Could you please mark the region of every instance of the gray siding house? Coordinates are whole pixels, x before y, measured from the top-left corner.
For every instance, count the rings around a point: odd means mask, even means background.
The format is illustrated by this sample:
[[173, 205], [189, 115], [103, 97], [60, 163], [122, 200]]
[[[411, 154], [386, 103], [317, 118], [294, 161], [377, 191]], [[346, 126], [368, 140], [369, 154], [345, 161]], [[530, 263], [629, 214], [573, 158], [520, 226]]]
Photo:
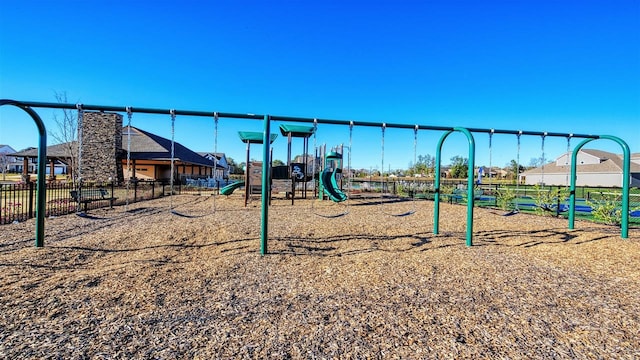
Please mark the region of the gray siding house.
[[[622, 187], [622, 164], [623, 160], [622, 155], [599, 150], [587, 149], [581, 149], [577, 155], [577, 173], [576, 186], [583, 186]], [[525, 171], [519, 175], [520, 183], [531, 185], [540, 184], [562, 186], [569, 186], [570, 172], [571, 153], [566, 153], [561, 155], [554, 161], [539, 167]], [[631, 155], [631, 163], [630, 170], [631, 174], [630, 187], [640, 187], [640, 153], [635, 153]]]

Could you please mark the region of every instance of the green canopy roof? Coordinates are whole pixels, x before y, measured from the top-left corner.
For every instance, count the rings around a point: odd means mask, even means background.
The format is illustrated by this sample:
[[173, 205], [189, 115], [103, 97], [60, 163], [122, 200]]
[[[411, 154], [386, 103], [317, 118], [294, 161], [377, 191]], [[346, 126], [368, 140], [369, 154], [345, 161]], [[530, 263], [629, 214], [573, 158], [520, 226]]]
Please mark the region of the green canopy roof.
[[343, 155], [338, 152], [333, 151], [329, 151], [331, 152], [326, 153], [326, 159], [331, 159], [329, 160], [336, 159], [342, 159], [343, 157]]
[[[257, 132], [239, 131], [238, 133], [240, 138], [242, 142], [246, 143], [257, 144], [263, 144], [263, 133], [261, 132]], [[270, 143], [274, 142], [278, 135], [274, 133], [270, 134]]]
[[280, 129], [283, 136], [287, 136], [290, 132], [292, 137], [299, 137], [306, 138], [311, 136], [314, 132], [314, 127], [312, 126], [295, 125], [289, 124], [281, 124]]

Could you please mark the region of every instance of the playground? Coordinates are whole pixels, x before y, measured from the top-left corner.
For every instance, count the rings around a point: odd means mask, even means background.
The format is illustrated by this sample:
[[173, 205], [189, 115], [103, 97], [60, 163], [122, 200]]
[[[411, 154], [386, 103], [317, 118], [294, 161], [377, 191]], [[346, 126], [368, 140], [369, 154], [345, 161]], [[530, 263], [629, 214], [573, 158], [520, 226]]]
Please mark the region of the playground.
[[[46, 247], [34, 249], [35, 219], [3, 227], [0, 245], [3, 279], [0, 289], [2, 307], [0, 353], [8, 358], [385, 358], [640, 358], [640, 229], [632, 225], [628, 239], [621, 239], [619, 228], [577, 220], [575, 230], [567, 230], [567, 219], [521, 214], [505, 217], [499, 210], [479, 208], [474, 211], [474, 247], [465, 246], [466, 206], [444, 203], [440, 204], [440, 233], [432, 233], [434, 202], [416, 201], [413, 215], [400, 218], [385, 214], [405, 211], [407, 202], [384, 204], [352, 201], [346, 215], [332, 219], [314, 215], [319, 211], [336, 212], [345, 204], [308, 199], [274, 200], [270, 207], [269, 254], [259, 257], [261, 201], [251, 201], [246, 208], [241, 190], [227, 197], [181, 195], [122, 206], [92, 210], [89, 217], [66, 215], [46, 219]], [[170, 215], [169, 207], [193, 217]]]

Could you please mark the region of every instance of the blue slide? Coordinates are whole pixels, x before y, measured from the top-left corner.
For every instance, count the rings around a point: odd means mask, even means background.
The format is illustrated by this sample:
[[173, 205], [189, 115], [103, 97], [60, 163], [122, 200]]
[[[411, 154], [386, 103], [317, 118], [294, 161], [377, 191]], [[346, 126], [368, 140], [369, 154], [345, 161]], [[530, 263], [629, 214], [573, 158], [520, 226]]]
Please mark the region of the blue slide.
[[320, 179], [320, 185], [323, 189], [325, 193], [332, 201], [337, 202], [342, 202], [347, 200], [347, 195], [339, 189], [336, 178], [336, 171], [330, 171], [326, 170], [321, 173]]

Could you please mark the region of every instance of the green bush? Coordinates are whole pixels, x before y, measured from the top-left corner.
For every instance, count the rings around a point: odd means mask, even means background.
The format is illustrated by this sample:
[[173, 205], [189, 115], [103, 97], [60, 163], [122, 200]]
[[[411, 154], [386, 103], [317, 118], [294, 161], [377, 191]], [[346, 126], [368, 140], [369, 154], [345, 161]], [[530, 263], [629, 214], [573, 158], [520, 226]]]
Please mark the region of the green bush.
[[587, 200], [587, 203], [592, 209], [591, 213], [595, 220], [610, 225], [620, 225], [622, 221], [622, 214], [620, 206], [621, 202], [621, 195], [602, 195], [601, 199], [597, 200]]
[[534, 196], [534, 201], [536, 206], [534, 211], [539, 215], [548, 216], [552, 216], [556, 215], [555, 208], [550, 207], [558, 204], [558, 198], [562, 203], [568, 197], [569, 193], [569, 188], [557, 188], [553, 189], [538, 185], [535, 185], [534, 188], [535, 195]]
[[443, 195], [453, 194], [455, 187], [454, 185], [446, 185], [446, 184], [440, 186], [440, 193], [441, 197]]
[[502, 187], [496, 190], [496, 200], [498, 205], [502, 210], [506, 211], [510, 211], [515, 209], [515, 205], [514, 201], [516, 197], [515, 189], [508, 187]]

